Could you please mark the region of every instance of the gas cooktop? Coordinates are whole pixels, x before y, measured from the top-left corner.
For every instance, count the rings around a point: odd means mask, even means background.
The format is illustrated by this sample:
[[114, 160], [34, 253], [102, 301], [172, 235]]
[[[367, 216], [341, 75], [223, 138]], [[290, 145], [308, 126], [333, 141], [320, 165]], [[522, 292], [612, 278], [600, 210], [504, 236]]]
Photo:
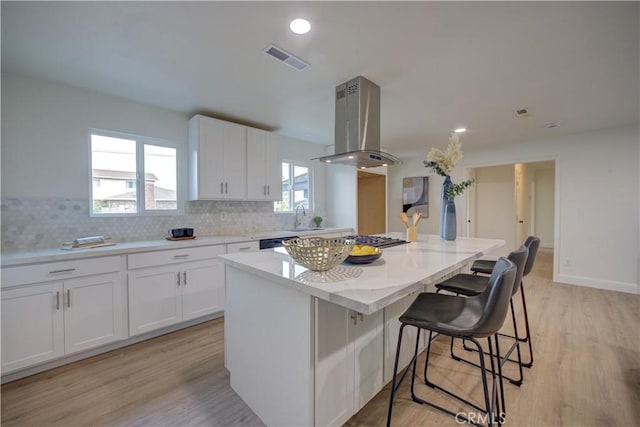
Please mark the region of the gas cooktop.
[[353, 235], [344, 237], [356, 240], [356, 244], [362, 245], [366, 245], [381, 248], [390, 247], [404, 244], [409, 243], [404, 240], [378, 236], [364, 235]]

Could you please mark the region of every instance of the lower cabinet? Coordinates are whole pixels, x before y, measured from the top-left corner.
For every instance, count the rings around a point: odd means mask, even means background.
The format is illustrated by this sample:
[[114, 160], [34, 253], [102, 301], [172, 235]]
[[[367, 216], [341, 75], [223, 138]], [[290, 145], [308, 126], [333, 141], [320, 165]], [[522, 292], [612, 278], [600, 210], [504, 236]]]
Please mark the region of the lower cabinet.
[[383, 311], [381, 310], [371, 315], [364, 315], [331, 303], [316, 299], [315, 388], [315, 425], [340, 425], [344, 423], [378, 393], [383, 386]]
[[[3, 287], [1, 293], [2, 331], [2, 374], [122, 339], [122, 313], [121, 294], [122, 284], [119, 257], [109, 257], [102, 260], [98, 259], [57, 264], [53, 263], [27, 267], [16, 267], [3, 269]], [[56, 276], [68, 276], [58, 280], [35, 283], [18, 283], [22, 278], [49, 279]], [[77, 277], [84, 269], [88, 271], [95, 267], [95, 271], [119, 270], [108, 273]]]
[[[129, 301], [129, 332], [131, 336], [140, 334], [223, 310], [224, 298], [224, 267], [216, 257], [225, 252], [224, 246], [215, 246], [129, 255], [128, 291]], [[195, 261], [183, 261], [191, 258]]]
[[[399, 318], [409, 307], [414, 301], [420, 292], [415, 292], [399, 300], [384, 308], [384, 384], [390, 382], [392, 378], [397, 348], [397, 343], [401, 324]], [[414, 327], [408, 326], [403, 330], [403, 336], [402, 345], [399, 358], [398, 370], [399, 372], [408, 365], [412, 358], [415, 348], [416, 336], [420, 332], [419, 353], [425, 348], [425, 333]]]

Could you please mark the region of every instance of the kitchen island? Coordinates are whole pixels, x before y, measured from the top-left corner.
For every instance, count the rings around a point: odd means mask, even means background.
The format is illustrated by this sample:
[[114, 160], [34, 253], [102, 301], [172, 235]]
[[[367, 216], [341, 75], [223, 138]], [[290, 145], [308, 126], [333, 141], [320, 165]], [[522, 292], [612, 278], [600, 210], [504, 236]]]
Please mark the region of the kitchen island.
[[[230, 385], [255, 413], [268, 425], [334, 425], [344, 423], [382, 389], [390, 379], [399, 324], [398, 317], [415, 298], [415, 293], [423, 291], [447, 276], [460, 271], [477, 258], [504, 245], [504, 241], [491, 239], [459, 238], [455, 241], [444, 241], [438, 236], [419, 236], [419, 241], [384, 249], [383, 257], [369, 265], [342, 264], [327, 272], [313, 272], [294, 262], [282, 248], [259, 252], [231, 254], [220, 256], [226, 267], [225, 349], [226, 367], [230, 370]], [[408, 346], [401, 355], [402, 363], [409, 363], [411, 339], [406, 339]]]

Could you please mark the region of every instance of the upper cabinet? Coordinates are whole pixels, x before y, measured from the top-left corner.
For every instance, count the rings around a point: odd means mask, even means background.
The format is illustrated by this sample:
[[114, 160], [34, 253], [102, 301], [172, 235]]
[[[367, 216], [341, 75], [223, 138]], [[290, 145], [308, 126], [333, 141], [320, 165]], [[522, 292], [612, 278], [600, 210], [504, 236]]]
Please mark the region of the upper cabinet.
[[191, 200], [200, 199], [224, 199], [245, 200], [247, 196], [247, 171], [246, 158], [247, 154], [246, 127], [240, 125], [198, 115], [189, 120], [189, 155], [190, 177], [190, 196]]
[[282, 185], [281, 158], [281, 138], [279, 135], [257, 129], [247, 128], [247, 174], [248, 196], [248, 200], [268, 200], [272, 201], [281, 200], [282, 196], [281, 185]]
[[190, 199], [266, 200], [270, 201], [281, 200], [281, 136], [272, 133], [196, 114], [189, 122]]

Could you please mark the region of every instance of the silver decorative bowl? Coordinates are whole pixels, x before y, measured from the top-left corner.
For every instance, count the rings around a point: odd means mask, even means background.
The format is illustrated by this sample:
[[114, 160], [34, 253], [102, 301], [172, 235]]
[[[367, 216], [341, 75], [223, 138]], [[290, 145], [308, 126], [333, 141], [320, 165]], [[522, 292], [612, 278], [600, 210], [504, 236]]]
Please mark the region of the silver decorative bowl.
[[286, 240], [282, 242], [284, 247], [291, 257], [298, 263], [314, 271], [326, 271], [335, 267], [346, 259], [355, 243], [355, 239], [339, 238], [332, 238], [312, 237], [310, 238], [297, 238]]

